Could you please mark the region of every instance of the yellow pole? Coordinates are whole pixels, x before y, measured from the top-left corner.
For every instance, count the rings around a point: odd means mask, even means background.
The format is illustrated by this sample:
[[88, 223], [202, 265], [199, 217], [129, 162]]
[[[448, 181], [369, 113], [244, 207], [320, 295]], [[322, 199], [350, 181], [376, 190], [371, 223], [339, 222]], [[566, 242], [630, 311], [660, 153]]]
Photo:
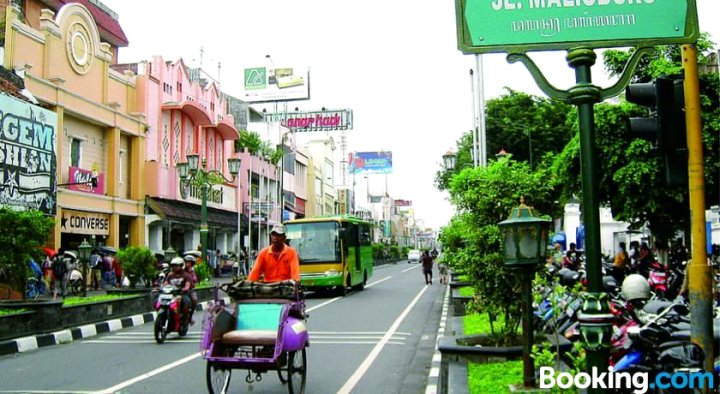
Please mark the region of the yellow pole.
[[688, 149], [689, 202], [691, 215], [692, 257], [688, 270], [689, 280], [689, 297], [691, 313], [691, 335], [692, 341], [703, 348], [706, 356], [704, 366], [706, 371], [712, 371], [714, 362], [713, 347], [712, 292], [712, 272], [707, 261], [706, 242], [704, 176], [702, 135], [699, 87], [697, 63], [697, 48], [693, 45], [682, 45], [682, 60], [685, 71], [684, 89], [685, 99], [687, 139]]

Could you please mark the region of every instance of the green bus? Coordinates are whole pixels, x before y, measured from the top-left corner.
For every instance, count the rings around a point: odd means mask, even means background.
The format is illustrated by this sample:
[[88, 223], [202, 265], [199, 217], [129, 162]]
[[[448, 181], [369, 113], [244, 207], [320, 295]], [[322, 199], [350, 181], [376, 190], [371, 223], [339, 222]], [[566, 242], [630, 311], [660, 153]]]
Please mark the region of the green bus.
[[373, 267], [371, 223], [350, 215], [336, 215], [292, 220], [285, 222], [287, 239], [292, 247], [298, 252], [302, 285], [308, 289], [327, 290], [334, 289], [338, 295], [346, 295], [349, 288], [363, 290], [373, 273]]

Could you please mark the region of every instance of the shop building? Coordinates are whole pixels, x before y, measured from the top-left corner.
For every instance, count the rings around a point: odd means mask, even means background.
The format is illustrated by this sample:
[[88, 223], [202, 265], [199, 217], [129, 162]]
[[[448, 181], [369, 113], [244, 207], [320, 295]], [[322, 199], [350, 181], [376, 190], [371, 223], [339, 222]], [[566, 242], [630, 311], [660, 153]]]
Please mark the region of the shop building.
[[[128, 44], [115, 14], [99, 2], [86, 0], [66, 1], [27, 0], [2, 7], [5, 18], [5, 36], [2, 64], [23, 78], [25, 87], [38, 101], [38, 105], [56, 115], [55, 151], [56, 223], [51, 239], [53, 247], [75, 248], [84, 239], [111, 246], [145, 245], [145, 189], [143, 180], [130, 174], [144, 174], [146, 123], [142, 108], [138, 108], [135, 76], [130, 72], [117, 72], [112, 67], [116, 62], [118, 48]], [[96, 186], [76, 183], [87, 182], [93, 177], [97, 180]]]

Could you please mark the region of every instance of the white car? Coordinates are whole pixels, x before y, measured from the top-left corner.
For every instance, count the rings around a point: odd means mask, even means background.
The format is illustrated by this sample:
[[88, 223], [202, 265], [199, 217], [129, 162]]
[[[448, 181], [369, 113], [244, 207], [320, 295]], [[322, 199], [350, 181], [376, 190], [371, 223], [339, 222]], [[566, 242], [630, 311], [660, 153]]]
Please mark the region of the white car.
[[407, 255], [408, 263], [419, 263], [420, 261], [421, 252], [417, 249], [413, 249], [408, 252], [408, 257]]

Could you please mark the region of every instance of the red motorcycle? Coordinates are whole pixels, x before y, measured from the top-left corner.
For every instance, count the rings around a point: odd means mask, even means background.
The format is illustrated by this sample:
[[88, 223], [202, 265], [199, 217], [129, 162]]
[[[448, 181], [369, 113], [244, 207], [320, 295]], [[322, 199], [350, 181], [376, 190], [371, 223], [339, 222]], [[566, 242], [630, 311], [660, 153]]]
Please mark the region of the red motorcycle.
[[655, 294], [656, 298], [661, 299], [665, 299], [668, 288], [668, 276], [667, 269], [661, 264], [656, 261], [652, 263], [651, 262], [648, 279], [651, 291]]
[[162, 344], [170, 332], [177, 332], [181, 338], [187, 334], [190, 322], [190, 318], [182, 313], [181, 303], [182, 299], [182, 292], [169, 284], [161, 288], [158, 298], [155, 304], [156, 316], [154, 327], [154, 336], [157, 343]]

